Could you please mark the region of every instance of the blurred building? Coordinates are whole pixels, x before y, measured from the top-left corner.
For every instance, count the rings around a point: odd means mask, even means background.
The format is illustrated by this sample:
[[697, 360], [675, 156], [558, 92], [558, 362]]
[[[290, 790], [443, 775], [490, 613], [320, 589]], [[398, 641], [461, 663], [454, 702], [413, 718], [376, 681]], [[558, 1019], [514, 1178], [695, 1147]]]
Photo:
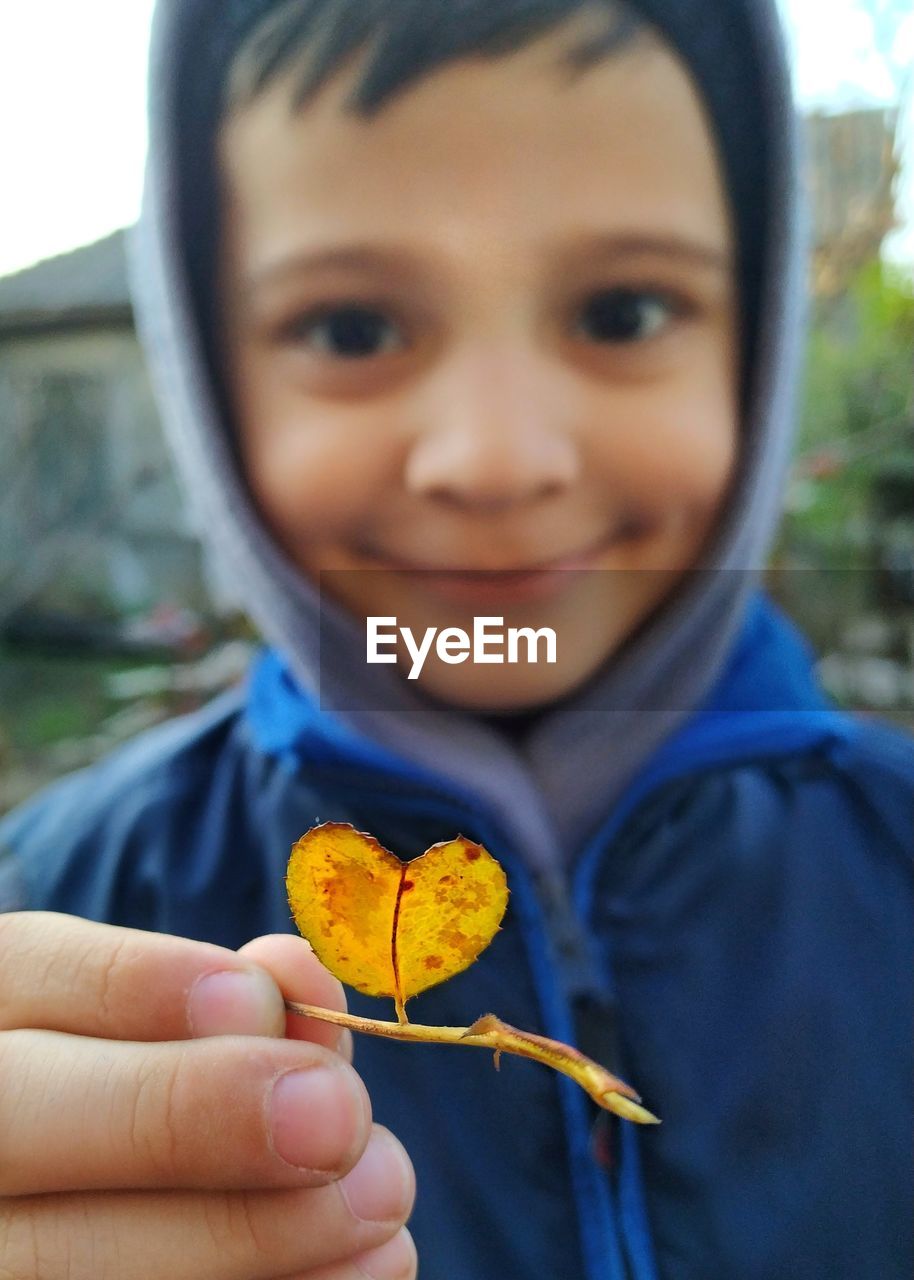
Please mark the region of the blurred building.
[[103, 240], [0, 280], [0, 589], [0, 626], [23, 613], [105, 619], [165, 607], [199, 607], [205, 600], [198, 546], [188, 527], [166, 455], [146, 371], [134, 331], [127, 282], [123, 231]]

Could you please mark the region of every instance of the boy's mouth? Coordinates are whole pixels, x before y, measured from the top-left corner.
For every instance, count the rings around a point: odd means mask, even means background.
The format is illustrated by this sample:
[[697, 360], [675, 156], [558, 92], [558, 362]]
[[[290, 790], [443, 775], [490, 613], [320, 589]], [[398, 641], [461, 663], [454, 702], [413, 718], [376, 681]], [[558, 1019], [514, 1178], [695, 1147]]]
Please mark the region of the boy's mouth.
[[578, 576], [584, 569], [557, 565], [549, 569], [464, 571], [458, 570], [397, 569], [397, 573], [408, 578], [413, 585], [437, 597], [457, 603], [495, 604], [530, 603], [548, 598], [570, 585], [570, 578]]
[[412, 584], [437, 596], [456, 602], [526, 603], [546, 599], [569, 587], [583, 573], [597, 567], [600, 556], [609, 548], [645, 535], [645, 527], [642, 522], [631, 520], [622, 523], [610, 533], [580, 551], [575, 551], [547, 560], [478, 569], [453, 568], [394, 558], [385, 561], [391, 571], [410, 580]]
[[438, 563], [428, 563], [394, 555], [375, 554], [373, 558], [395, 571], [439, 575], [450, 574], [471, 580], [508, 582], [514, 579], [540, 574], [594, 567], [597, 558], [610, 548], [641, 539], [650, 531], [650, 521], [635, 517], [629, 517], [621, 520], [611, 531], [584, 545], [582, 549], [540, 559], [532, 557], [525, 563], [508, 563], [469, 568], [463, 562], [451, 566]]

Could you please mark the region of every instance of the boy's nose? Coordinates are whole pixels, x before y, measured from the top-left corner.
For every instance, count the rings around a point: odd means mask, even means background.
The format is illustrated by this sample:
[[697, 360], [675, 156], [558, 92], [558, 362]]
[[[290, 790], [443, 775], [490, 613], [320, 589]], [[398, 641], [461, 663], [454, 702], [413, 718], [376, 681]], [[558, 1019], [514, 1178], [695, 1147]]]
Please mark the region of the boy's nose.
[[553, 391], [545, 389], [542, 377], [534, 378], [517, 362], [501, 364], [490, 354], [471, 367], [466, 362], [452, 377], [439, 383], [432, 401], [425, 407], [426, 420], [414, 439], [406, 461], [405, 484], [412, 493], [462, 505], [492, 510], [556, 495], [576, 483], [581, 471], [578, 444]]

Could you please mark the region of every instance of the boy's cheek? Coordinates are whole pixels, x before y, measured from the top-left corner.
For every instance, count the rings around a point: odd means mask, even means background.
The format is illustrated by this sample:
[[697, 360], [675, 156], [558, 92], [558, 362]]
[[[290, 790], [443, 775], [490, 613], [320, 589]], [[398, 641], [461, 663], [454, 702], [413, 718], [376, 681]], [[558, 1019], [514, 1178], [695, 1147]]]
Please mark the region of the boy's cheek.
[[614, 474], [632, 497], [673, 506], [700, 502], [710, 508], [722, 498], [734, 471], [739, 449], [739, 408], [732, 402], [728, 386], [714, 386], [714, 394], [686, 383], [654, 398], [644, 397], [640, 403], [633, 403], [629, 415], [606, 440], [600, 469], [609, 481]]
[[273, 534], [299, 565], [306, 559], [308, 568], [340, 567], [320, 561], [320, 548], [351, 537], [354, 531], [364, 526], [378, 507], [377, 490], [379, 482], [374, 468], [370, 466], [363, 450], [339, 450], [339, 435], [329, 440], [325, 432], [310, 430], [301, 422], [290, 431], [266, 434], [259, 440], [249, 440], [245, 452], [245, 469], [249, 488]]

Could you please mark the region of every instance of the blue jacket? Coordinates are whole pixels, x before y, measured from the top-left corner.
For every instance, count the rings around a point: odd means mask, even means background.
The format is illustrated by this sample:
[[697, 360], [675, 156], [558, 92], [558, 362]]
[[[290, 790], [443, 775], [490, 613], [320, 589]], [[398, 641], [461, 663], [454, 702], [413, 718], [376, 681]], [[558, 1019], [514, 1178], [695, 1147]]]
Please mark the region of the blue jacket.
[[[7, 871], [22, 876], [26, 905], [204, 939], [234, 948], [263, 933], [292, 928], [282, 880], [290, 845], [317, 821], [350, 821], [405, 858], [459, 832], [485, 844], [505, 865], [512, 894], [503, 929], [471, 969], [410, 1003], [412, 1020], [460, 1025], [489, 1010], [518, 1026], [579, 1043], [634, 1084], [664, 1124], [647, 1130], [597, 1114], [578, 1087], [537, 1064], [507, 1057], [496, 1075], [488, 1053], [359, 1038], [355, 1061], [371, 1092], [376, 1117], [402, 1137], [416, 1164], [419, 1191], [413, 1222], [424, 1280], [501, 1280], [531, 1277], [607, 1280], [909, 1280], [912, 1261], [912, 1030], [914, 953], [911, 905], [914, 760], [911, 741], [897, 731], [828, 709], [814, 685], [807, 652], [790, 627], [767, 607], [756, 608], [710, 701], [652, 760], [577, 859], [570, 882], [534, 879], [487, 814], [402, 777], [402, 771], [348, 755], [317, 710], [294, 761], [258, 746], [247, 690], [226, 695], [203, 710], [149, 732], [90, 770], [66, 778], [0, 824]], [[352, 1010], [390, 1017], [389, 1003], [350, 993]], [[267, 654], [251, 683], [269, 682], [272, 658]]]

